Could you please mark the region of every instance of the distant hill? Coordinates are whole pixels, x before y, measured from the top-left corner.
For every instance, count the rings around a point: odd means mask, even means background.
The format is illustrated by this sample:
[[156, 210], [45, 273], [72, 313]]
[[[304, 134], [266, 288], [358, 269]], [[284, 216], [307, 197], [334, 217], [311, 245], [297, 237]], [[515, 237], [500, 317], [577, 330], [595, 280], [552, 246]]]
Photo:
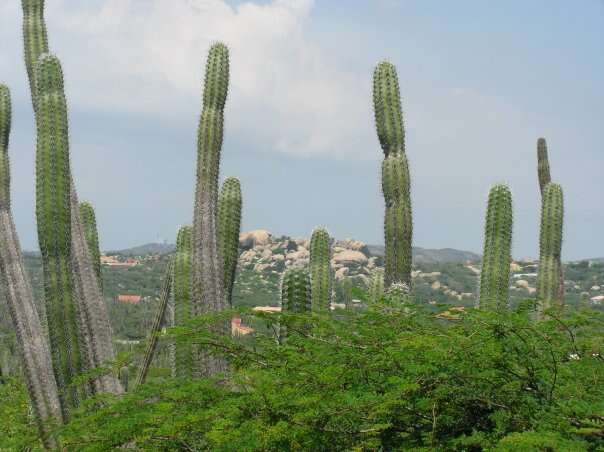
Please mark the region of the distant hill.
[[[472, 252], [448, 248], [440, 249], [429, 249], [418, 247], [413, 247], [413, 256], [414, 262], [419, 264], [436, 263], [463, 263], [467, 261], [479, 261], [481, 256]], [[384, 245], [368, 245], [368, 248], [371, 255], [376, 256], [384, 256]]]
[[[462, 263], [468, 261], [479, 261], [481, 257], [477, 254], [472, 252], [448, 248], [440, 249], [430, 249], [418, 247], [413, 247], [413, 257], [415, 262], [420, 264], [429, 263]], [[143, 256], [149, 254], [168, 254], [173, 252], [175, 248], [175, 244], [157, 243], [148, 243], [142, 245], [120, 250], [109, 251], [105, 254], [119, 254], [129, 256]], [[384, 256], [384, 245], [366, 245], [371, 256]]]
[[166, 243], [148, 243], [130, 248], [119, 250], [107, 251], [104, 253], [109, 255], [114, 254], [119, 254], [129, 256], [142, 256], [150, 254], [167, 254], [172, 253], [175, 249], [175, 245]]

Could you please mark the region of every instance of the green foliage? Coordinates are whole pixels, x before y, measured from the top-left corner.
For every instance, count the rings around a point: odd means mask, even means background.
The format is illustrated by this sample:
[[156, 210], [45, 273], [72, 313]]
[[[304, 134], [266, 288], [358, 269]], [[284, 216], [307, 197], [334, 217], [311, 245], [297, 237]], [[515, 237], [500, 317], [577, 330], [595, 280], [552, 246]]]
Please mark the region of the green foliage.
[[19, 380], [0, 377], [0, 415], [0, 450], [5, 451], [9, 451], [42, 450], [41, 444], [38, 438], [38, 433], [36, 423], [29, 411], [29, 398], [25, 385]]
[[[229, 380], [176, 380], [171, 384], [147, 384], [119, 400], [90, 401], [63, 431], [62, 442], [68, 449], [103, 451], [128, 446], [144, 450], [478, 450], [598, 450], [604, 446], [602, 424], [597, 423], [604, 415], [604, 374], [602, 370], [603, 318], [576, 314], [532, 324], [525, 314], [471, 310], [455, 322], [445, 322], [417, 307], [411, 317], [405, 308], [377, 305], [365, 311], [341, 311], [338, 317], [286, 313], [276, 318], [269, 314], [259, 317], [266, 322], [288, 325], [288, 341], [278, 346], [270, 335], [258, 335], [251, 346], [209, 331], [206, 320], [175, 333], [197, 342], [212, 342], [228, 357], [234, 372]], [[296, 327], [302, 321], [308, 328]]]
[[554, 183], [548, 183], [543, 191], [542, 202], [540, 237], [540, 255], [537, 285], [537, 295], [539, 314], [541, 318], [548, 309], [562, 304], [559, 279], [561, 271], [560, 267], [564, 211], [562, 187]]
[[100, 251], [99, 242], [95, 212], [93, 206], [88, 202], [81, 202], [79, 205], [79, 210], [80, 216], [84, 230], [85, 237], [91, 257], [93, 267], [100, 285], [102, 285], [101, 265], [100, 258], [101, 254]]
[[228, 177], [223, 183], [219, 197], [218, 210], [218, 229], [219, 253], [223, 262], [223, 279], [225, 295], [228, 305], [232, 306], [232, 297], [239, 253], [239, 239], [242, 211], [242, 194], [239, 180], [234, 177]]
[[81, 395], [72, 382], [74, 378], [83, 368], [82, 358], [78, 341], [77, 315], [71, 271], [71, 230], [70, 173], [67, 114], [67, 106], [63, 89], [63, 77], [59, 60], [55, 56], [43, 55], [38, 61], [36, 78], [37, 96], [36, 209], [39, 245], [43, 259], [45, 298], [54, 373], [62, 398], [61, 402], [64, 418], [68, 419], [70, 409], [78, 405]]
[[512, 196], [508, 186], [499, 183], [490, 189], [485, 224], [484, 248], [482, 262], [482, 268], [480, 276], [480, 289], [479, 306], [484, 309], [498, 310], [507, 309], [509, 301], [510, 267], [511, 261], [512, 225], [513, 221], [512, 204]]
[[309, 264], [311, 287], [311, 305], [314, 312], [327, 312], [330, 308], [332, 293], [331, 249], [330, 244], [330, 236], [326, 229], [322, 228], [318, 228], [313, 231], [310, 242], [310, 260]]
[[[180, 228], [177, 236], [176, 251], [174, 259], [173, 282], [174, 318], [174, 324], [178, 326], [186, 324], [191, 318], [192, 310], [191, 299], [192, 295], [191, 286], [192, 273], [191, 275], [192, 229], [190, 226], [184, 226]], [[193, 358], [190, 344], [180, 344], [176, 346], [175, 355], [175, 375], [180, 377], [191, 376], [192, 374]]]

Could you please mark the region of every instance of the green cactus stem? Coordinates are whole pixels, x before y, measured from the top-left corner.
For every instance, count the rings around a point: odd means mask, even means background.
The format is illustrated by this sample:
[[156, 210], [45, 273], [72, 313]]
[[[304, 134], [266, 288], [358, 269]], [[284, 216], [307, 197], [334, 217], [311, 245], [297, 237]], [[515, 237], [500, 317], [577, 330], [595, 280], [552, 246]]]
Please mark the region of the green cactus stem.
[[[311, 289], [310, 274], [307, 268], [289, 268], [283, 273], [281, 281], [280, 299], [282, 312], [287, 313], [301, 313], [310, 312], [312, 308], [311, 303]], [[278, 332], [278, 339], [280, 343], [284, 342], [288, 334], [286, 325], [279, 325]]]
[[223, 183], [219, 197], [218, 210], [218, 229], [219, 251], [223, 264], [223, 274], [224, 292], [228, 305], [232, 306], [232, 295], [236, 272], [239, 252], [239, 239], [242, 211], [242, 194], [239, 180], [234, 177], [229, 177]]
[[564, 207], [563, 202], [563, 192], [561, 186], [555, 183], [548, 183], [543, 190], [540, 235], [540, 256], [537, 283], [538, 316], [543, 319], [545, 311], [553, 307], [563, 305], [563, 300], [560, 293], [559, 279], [561, 271], [560, 267], [563, 226]]
[[[191, 285], [192, 257], [192, 228], [189, 226], [183, 226], [178, 231], [174, 261], [173, 280], [174, 324], [178, 326], [184, 325], [191, 319], [192, 309], [191, 301], [192, 297]], [[189, 344], [176, 344], [175, 354], [174, 373], [176, 377], [191, 377], [192, 373], [193, 359], [191, 347]]]
[[400, 282], [411, 285], [412, 251], [411, 245], [412, 239], [412, 214], [409, 193], [408, 167], [406, 158], [403, 153], [397, 153], [387, 156], [382, 166], [382, 189], [385, 200], [385, 218], [384, 225], [385, 247], [385, 288], [396, 282]]
[[329, 312], [331, 303], [332, 293], [331, 249], [329, 232], [323, 228], [318, 228], [313, 231], [310, 242], [310, 259], [309, 266], [311, 282], [311, 304], [313, 312]]
[[504, 184], [493, 185], [489, 193], [485, 224], [484, 248], [480, 278], [479, 297], [479, 308], [500, 311], [507, 309], [509, 304], [509, 289], [513, 217], [512, 208], [512, 197], [510, 189]]
[[36, 110], [36, 66], [40, 55], [49, 53], [47, 31], [44, 19], [44, 0], [22, 0], [23, 19], [24, 53], [27, 72], [34, 111]]
[[54, 375], [47, 339], [41, 324], [34, 302], [33, 292], [25, 270], [23, 257], [11, 211], [10, 188], [10, 174], [8, 148], [11, 123], [11, 103], [9, 89], [4, 85], [0, 85], [0, 284], [6, 299], [14, 328], [19, 351], [21, 356], [22, 367], [36, 422], [44, 445], [49, 449], [58, 447], [56, 440], [51, 434], [52, 425], [62, 423], [63, 419], [58, 390]]
[[385, 246], [385, 287], [398, 282], [411, 286], [412, 244], [412, 217], [410, 193], [410, 178], [407, 160], [405, 153], [405, 136], [398, 78], [395, 67], [389, 62], [385, 61], [378, 64], [374, 72], [373, 85], [373, 96], [375, 120], [378, 138], [385, 157], [382, 167], [382, 188], [385, 200], [385, 217], [384, 224]]
[[538, 171], [538, 177], [541, 194], [543, 194], [544, 189], [547, 184], [551, 182], [550, 167], [549, 163], [547, 146], [545, 138], [539, 138], [537, 142]]
[[383, 269], [379, 268], [373, 271], [370, 277], [368, 288], [368, 294], [370, 303], [374, 304], [380, 302], [384, 296], [384, 273]]
[[82, 369], [82, 358], [80, 353], [76, 306], [71, 271], [71, 225], [70, 180], [67, 111], [66, 102], [63, 91], [63, 80], [61, 67], [57, 58], [50, 55], [42, 55], [38, 63], [36, 80], [37, 130], [36, 172], [36, 212], [39, 244], [42, 256], [44, 276], [44, 289], [54, 372], [62, 399], [63, 418], [68, 419], [71, 408], [78, 405], [80, 397], [79, 391], [72, 383], [74, 378]]
[[[226, 101], [229, 77], [229, 60], [227, 47], [221, 43], [215, 43], [210, 49], [207, 61], [204, 83], [203, 106], [198, 129], [197, 175], [193, 227], [193, 303], [194, 315], [225, 310], [228, 305], [224, 295], [223, 274], [224, 269], [218, 247], [217, 224], [218, 182], [221, 150], [223, 139], [224, 106]], [[214, 357], [200, 349], [196, 364], [195, 376], [202, 375], [210, 376], [227, 371], [228, 366], [224, 358]], [[230, 334], [230, 325], [225, 321], [215, 327], [223, 334]]]
[[385, 156], [395, 153], [404, 153], [405, 149], [405, 136], [399, 86], [396, 68], [389, 62], [385, 61], [378, 64], [374, 71], [373, 84], [373, 96], [375, 120], [378, 138]]
[[144, 383], [148, 374], [149, 369], [155, 353], [160, 333], [165, 323], [166, 318], [166, 314], [168, 307], [172, 290], [174, 266], [174, 259], [170, 258], [164, 277], [160, 295], [159, 305], [152, 326], [141, 366], [138, 373], [134, 388]]
[[95, 211], [91, 203], [87, 202], [81, 202], [79, 205], [80, 216], [84, 230], [85, 237], [88, 247], [93, 267], [102, 290], [101, 260], [100, 259], [101, 255], [99, 243]]
[[[78, 348], [82, 361], [82, 370], [90, 370], [114, 360], [112, 336], [107, 309], [102, 296], [100, 281], [97, 276], [84, 234], [84, 229], [81, 224], [76, 189], [70, 174], [70, 191], [69, 200], [71, 204], [71, 270], [75, 297], [79, 344]], [[44, 2], [40, 0], [22, 0], [23, 15], [23, 28], [26, 66], [30, 82], [32, 102], [38, 123], [39, 84], [44, 82], [40, 82], [36, 64], [48, 53], [48, 40], [43, 16]], [[93, 389], [97, 391], [120, 393], [121, 389], [117, 379], [107, 374], [93, 380]], [[66, 121], [66, 105], [61, 73], [60, 93], [65, 107], [65, 123]]]

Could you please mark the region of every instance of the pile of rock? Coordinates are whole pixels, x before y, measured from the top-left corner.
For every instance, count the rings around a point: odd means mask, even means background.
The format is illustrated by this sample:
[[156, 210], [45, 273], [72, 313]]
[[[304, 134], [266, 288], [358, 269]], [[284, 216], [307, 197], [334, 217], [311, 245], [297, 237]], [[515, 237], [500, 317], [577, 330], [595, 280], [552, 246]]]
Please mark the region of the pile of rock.
[[[275, 237], [267, 230], [255, 230], [240, 234], [240, 246], [241, 252], [239, 262], [240, 268], [252, 269], [257, 272], [268, 272], [281, 273], [285, 268], [307, 266], [310, 257], [309, 246], [309, 240], [301, 238]], [[345, 278], [358, 278], [365, 282], [371, 272], [377, 265], [378, 257], [371, 256], [366, 243], [354, 240], [336, 240], [332, 244], [332, 257], [331, 262], [336, 280], [341, 280]]]

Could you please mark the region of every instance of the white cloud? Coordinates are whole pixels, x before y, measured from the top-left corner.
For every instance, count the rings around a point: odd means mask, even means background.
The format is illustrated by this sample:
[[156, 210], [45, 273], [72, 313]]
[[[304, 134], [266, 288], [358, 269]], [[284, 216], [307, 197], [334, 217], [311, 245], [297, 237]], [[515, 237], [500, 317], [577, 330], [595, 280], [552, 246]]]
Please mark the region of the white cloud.
[[[305, 35], [305, 25], [313, 7], [313, 0], [274, 0], [267, 4], [244, 3], [235, 8], [220, 0], [102, 0], [94, 7], [74, 6], [70, 0], [47, 1], [47, 20], [52, 51], [62, 59], [65, 67], [68, 93], [73, 107], [129, 112], [145, 115], [162, 115], [172, 118], [197, 114], [200, 107], [201, 84], [206, 53], [212, 41], [224, 41], [231, 50], [231, 87], [227, 109], [227, 132], [239, 136], [261, 148], [302, 155], [325, 154], [345, 156], [375, 155], [370, 98], [370, 74], [356, 74], [340, 69], [333, 56], [325, 53]], [[20, 12], [10, 10], [11, 15], [20, 17]]]

